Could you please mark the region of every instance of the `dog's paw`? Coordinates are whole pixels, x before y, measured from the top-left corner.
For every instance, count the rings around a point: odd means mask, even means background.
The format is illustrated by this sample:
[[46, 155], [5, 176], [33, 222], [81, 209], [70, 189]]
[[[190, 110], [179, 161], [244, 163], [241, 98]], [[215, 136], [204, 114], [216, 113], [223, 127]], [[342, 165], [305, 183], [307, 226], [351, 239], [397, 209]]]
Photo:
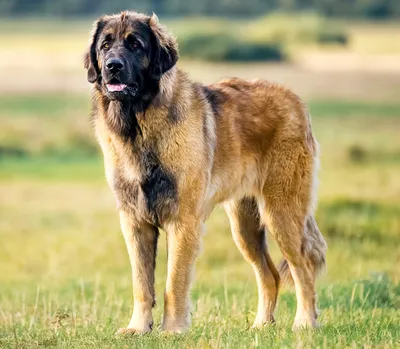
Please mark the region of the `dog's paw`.
[[183, 334], [187, 332], [189, 330], [190, 322], [185, 320], [181, 321], [168, 321], [165, 318], [161, 327], [162, 332], [167, 335], [176, 334]]
[[261, 317], [257, 316], [252, 326], [253, 329], [258, 329], [270, 326], [275, 325], [275, 321], [273, 316], [265, 316]]
[[184, 334], [188, 332], [189, 328], [187, 327], [177, 327], [175, 328], [167, 328], [169, 329], [164, 328], [160, 329], [162, 330], [162, 334], [166, 336], [175, 335]]
[[294, 332], [307, 329], [312, 329], [320, 327], [319, 323], [317, 322], [315, 318], [310, 318], [304, 317], [306, 318], [296, 318], [293, 325], [292, 330]]
[[131, 327], [122, 328], [118, 329], [116, 333], [117, 336], [123, 336], [134, 335], [138, 334], [139, 335], [148, 333], [152, 330], [152, 326], [148, 325], [150, 326], [148, 326], [144, 328], [129, 328]]

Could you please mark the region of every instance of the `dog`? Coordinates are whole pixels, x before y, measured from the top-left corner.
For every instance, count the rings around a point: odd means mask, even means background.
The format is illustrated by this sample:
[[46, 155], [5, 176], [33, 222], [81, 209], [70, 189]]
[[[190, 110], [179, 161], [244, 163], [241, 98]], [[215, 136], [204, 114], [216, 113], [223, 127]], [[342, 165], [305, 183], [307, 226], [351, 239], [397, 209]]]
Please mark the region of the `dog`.
[[[88, 80], [92, 85], [92, 118], [96, 136], [104, 156], [106, 179], [116, 199], [122, 229], [132, 268], [134, 307], [128, 327], [118, 330], [120, 334], [150, 332], [153, 327], [152, 309], [155, 304], [154, 273], [159, 229], [166, 230], [168, 259], [162, 330], [171, 333], [182, 333], [188, 330], [191, 322], [189, 292], [194, 263], [199, 252], [205, 221], [216, 204], [223, 204], [229, 217], [233, 238], [239, 250], [254, 269], [258, 287], [258, 307], [254, 328], [274, 323], [274, 312], [281, 280], [293, 280], [296, 289], [297, 309], [293, 328], [315, 327], [317, 323], [315, 280], [317, 273], [325, 264], [326, 245], [313, 216], [316, 197], [316, 175], [318, 164], [318, 145], [312, 133], [309, 111], [299, 97], [284, 87], [262, 80], [246, 81], [234, 78], [207, 86], [191, 80], [177, 65], [178, 49], [176, 40], [159, 21], [157, 17], [126, 11], [119, 14], [103, 16], [95, 22], [84, 61]], [[271, 259], [266, 242], [266, 230], [276, 239], [284, 258], [278, 270]]]

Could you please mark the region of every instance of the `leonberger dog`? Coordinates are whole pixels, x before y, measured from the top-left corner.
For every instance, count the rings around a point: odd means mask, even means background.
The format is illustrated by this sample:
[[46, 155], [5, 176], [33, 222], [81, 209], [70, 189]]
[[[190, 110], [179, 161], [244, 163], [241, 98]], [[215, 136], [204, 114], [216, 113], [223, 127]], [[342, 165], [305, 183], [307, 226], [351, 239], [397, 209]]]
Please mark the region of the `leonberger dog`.
[[[115, 196], [122, 230], [130, 259], [132, 270], [134, 305], [132, 317], [126, 328], [120, 329], [119, 333], [147, 333], [153, 329], [152, 309], [155, 305], [154, 274], [159, 228], [166, 231], [168, 249], [167, 278], [164, 296], [164, 310], [161, 330], [173, 333], [182, 333], [188, 330], [191, 320], [189, 292], [195, 261], [200, 249], [205, 222], [216, 204], [222, 203], [229, 217], [233, 238], [239, 250], [254, 269], [258, 288], [258, 307], [254, 328], [274, 323], [274, 313], [281, 279], [291, 279], [294, 283], [298, 305], [293, 328], [315, 327], [317, 316], [315, 286], [316, 273], [325, 265], [326, 245], [313, 216], [316, 193], [316, 175], [318, 160], [318, 145], [312, 133], [309, 112], [299, 97], [284, 87], [262, 80], [245, 81], [234, 77], [209, 86], [193, 81], [177, 66], [178, 48], [175, 38], [160, 24], [156, 15], [149, 16], [133, 12], [123, 12], [115, 15], [103, 16], [95, 22], [88, 50], [84, 58], [88, 81], [93, 84], [93, 120], [96, 136], [103, 152], [107, 182]], [[266, 242], [267, 231], [276, 239], [284, 258], [278, 270], [271, 259]]]

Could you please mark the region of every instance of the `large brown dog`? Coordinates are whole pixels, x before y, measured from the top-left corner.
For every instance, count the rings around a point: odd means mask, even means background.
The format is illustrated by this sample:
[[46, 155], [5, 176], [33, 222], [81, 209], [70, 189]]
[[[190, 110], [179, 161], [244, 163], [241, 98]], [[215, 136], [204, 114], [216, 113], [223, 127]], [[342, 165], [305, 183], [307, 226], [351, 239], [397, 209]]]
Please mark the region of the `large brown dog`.
[[315, 199], [318, 146], [312, 134], [309, 114], [305, 106], [297, 96], [285, 88], [260, 80], [250, 82], [232, 78], [210, 86], [192, 82], [177, 66], [178, 50], [175, 40], [158, 21], [157, 17], [130, 12], [101, 17], [95, 24], [85, 62], [89, 81], [93, 84], [93, 119], [97, 137], [103, 151], [107, 180], [116, 198], [123, 232], [132, 266], [134, 308], [131, 322], [119, 333], [146, 333], [153, 327], [152, 308], [155, 304], [154, 275], [158, 229], [166, 230], [168, 246], [168, 268], [162, 329], [171, 332], [185, 332], [190, 324], [189, 290], [194, 262], [199, 251], [205, 221], [217, 203], [223, 203], [229, 216], [233, 237], [240, 251], [255, 271], [259, 295], [258, 310], [254, 326], [259, 327], [272, 322], [280, 281], [279, 274], [270, 257], [266, 243], [265, 226], [277, 241], [285, 259], [281, 266], [281, 273], [294, 281], [297, 299], [297, 310], [294, 327], [316, 326], [315, 275], [325, 262], [326, 245], [313, 217], [313, 206]]

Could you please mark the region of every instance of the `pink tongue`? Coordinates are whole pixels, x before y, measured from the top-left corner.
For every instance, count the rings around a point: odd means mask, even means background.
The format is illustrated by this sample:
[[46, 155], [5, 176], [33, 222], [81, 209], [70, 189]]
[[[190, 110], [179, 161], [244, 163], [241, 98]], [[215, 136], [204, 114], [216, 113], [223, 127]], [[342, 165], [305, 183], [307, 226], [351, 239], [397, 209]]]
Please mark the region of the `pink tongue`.
[[123, 84], [107, 84], [107, 87], [108, 91], [112, 92], [121, 91], [125, 88], [126, 88], [127, 85]]

